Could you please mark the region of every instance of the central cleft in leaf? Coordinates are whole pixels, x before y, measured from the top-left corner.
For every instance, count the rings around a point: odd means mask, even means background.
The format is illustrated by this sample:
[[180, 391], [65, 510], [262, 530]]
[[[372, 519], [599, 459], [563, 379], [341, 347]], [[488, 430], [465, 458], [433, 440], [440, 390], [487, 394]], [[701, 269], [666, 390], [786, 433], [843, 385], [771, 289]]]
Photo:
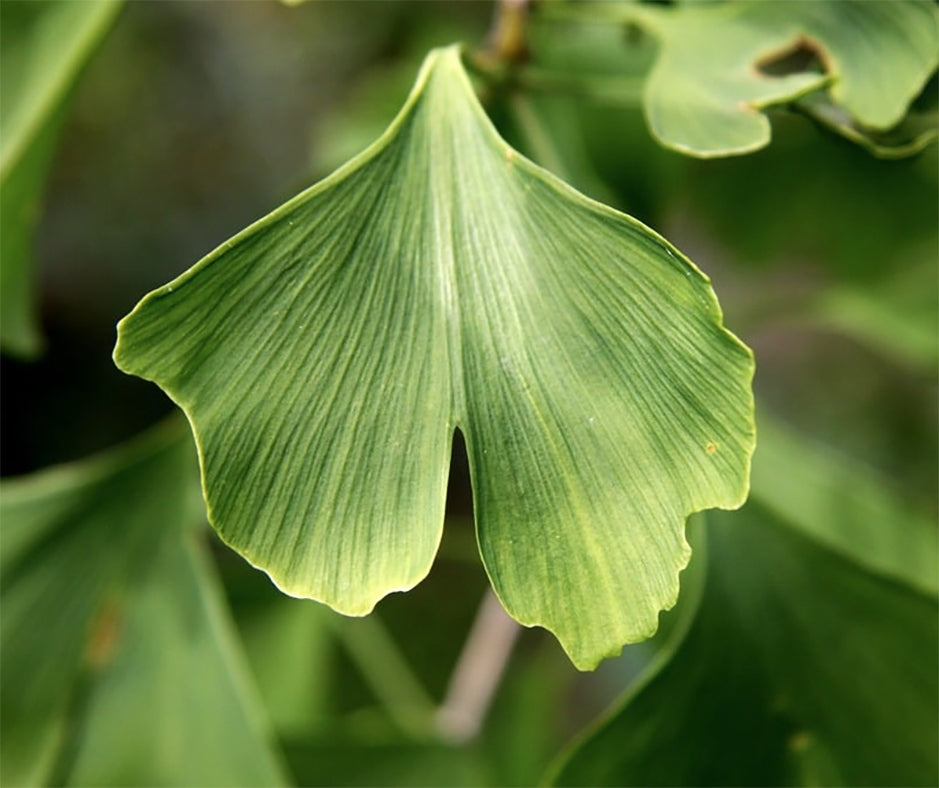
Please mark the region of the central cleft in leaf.
[[498, 135], [474, 95], [456, 46], [430, 52], [403, 109], [380, 139], [355, 159], [231, 239], [175, 280], [146, 296], [120, 324], [115, 359], [120, 369], [158, 383], [187, 414], [197, 443], [209, 518], [223, 539], [290, 595], [317, 599], [346, 614], [364, 615], [387, 593], [411, 588], [428, 573], [440, 540], [453, 429], [465, 436], [472, 478], [479, 547], [492, 584], [509, 613], [523, 624], [550, 628], [579, 668], [588, 668], [655, 630], [659, 610], [673, 605], [689, 551], [683, 532], [686, 516], [703, 508], [737, 508], [746, 497], [754, 435], [751, 352], [725, 329], [708, 279], [667, 241], [637, 221], [582, 195], [512, 150]]

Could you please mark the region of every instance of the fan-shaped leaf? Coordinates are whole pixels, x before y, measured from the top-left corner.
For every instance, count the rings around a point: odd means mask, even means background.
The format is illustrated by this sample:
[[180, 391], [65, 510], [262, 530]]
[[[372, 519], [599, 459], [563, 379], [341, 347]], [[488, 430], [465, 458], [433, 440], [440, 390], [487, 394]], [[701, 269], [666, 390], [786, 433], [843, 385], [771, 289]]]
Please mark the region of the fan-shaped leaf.
[[759, 460], [753, 470], [752, 495], [764, 507], [821, 544], [846, 556], [869, 571], [906, 583], [916, 590], [935, 595], [939, 592], [939, 540], [935, 520], [901, 494], [870, 468], [785, 426], [761, 411]]
[[657, 613], [675, 601], [678, 573], [689, 557], [682, 526], [689, 512], [713, 506], [736, 507], [744, 500], [753, 438], [750, 352], [721, 326], [720, 311], [706, 277], [667, 242], [633, 219], [586, 199], [506, 146], [478, 104], [455, 47], [431, 52], [403, 110], [383, 137], [361, 156], [229, 241], [170, 284], [148, 295], [121, 324], [114, 360], [126, 371], [158, 382], [186, 412], [197, 436], [210, 518], [223, 537], [290, 594], [319, 599], [348, 614], [365, 614], [388, 592], [411, 587], [427, 574], [440, 538], [453, 429], [464, 432], [469, 453], [480, 551], [494, 586], [510, 613], [524, 624], [542, 624], [556, 633], [576, 664], [584, 668], [655, 630]]
[[279, 765], [258, 722], [212, 571], [192, 540], [193, 528], [201, 519], [193, 453], [182, 423], [161, 427], [139, 440], [96, 459], [2, 483], [1, 532], [3, 615], [0, 624], [2, 731], [0, 738], [0, 774], [5, 785], [37, 785], [64, 782], [87, 785], [277, 784], [281, 779]]
[[41, 344], [34, 311], [31, 239], [38, 218], [41, 193], [63, 117], [66, 97], [85, 62], [108, 29], [120, 7], [120, 0], [89, 0], [70, 2], [4, 2], [0, 7], [0, 167], [0, 313], [0, 343], [4, 350], [21, 355], [35, 355]]
[[629, 691], [621, 706], [559, 762], [553, 781], [557, 785], [833, 785], [935, 785], [937, 774], [937, 675], [937, 598], [871, 573], [842, 555], [825, 549], [752, 502], [740, 513], [707, 515], [708, 578], [699, 611], [685, 637]]
[[[790, 102], [830, 82], [831, 104], [845, 114], [844, 129], [852, 122], [869, 129], [885, 130], [897, 125], [939, 62], [939, 16], [934, 3], [915, 0], [878, 0], [860, 3], [814, 0], [795, 3], [768, 0], [764, 2], [689, 3], [673, 8], [627, 7], [626, 17], [651, 31], [660, 42], [660, 51], [647, 81], [644, 100], [651, 131], [666, 146], [693, 155], [707, 157], [744, 153], [765, 146], [770, 140], [770, 124], [761, 110], [771, 105]], [[792, 73], [772, 74], [760, 68], [778, 57], [799, 50], [816, 55], [825, 72], [802, 63], [793, 64]]]

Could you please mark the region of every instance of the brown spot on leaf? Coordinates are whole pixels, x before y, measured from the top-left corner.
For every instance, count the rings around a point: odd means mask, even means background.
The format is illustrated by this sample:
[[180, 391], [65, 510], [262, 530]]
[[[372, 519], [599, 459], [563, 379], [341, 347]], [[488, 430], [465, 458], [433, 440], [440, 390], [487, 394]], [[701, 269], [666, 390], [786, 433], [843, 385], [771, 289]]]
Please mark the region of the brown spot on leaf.
[[797, 731], [789, 737], [788, 746], [791, 752], [803, 752], [811, 746], [814, 737], [807, 731]]
[[116, 602], [110, 601], [103, 604], [92, 624], [85, 648], [85, 661], [93, 670], [99, 670], [107, 666], [113, 656], [118, 639], [121, 621], [121, 615], [119, 607]]

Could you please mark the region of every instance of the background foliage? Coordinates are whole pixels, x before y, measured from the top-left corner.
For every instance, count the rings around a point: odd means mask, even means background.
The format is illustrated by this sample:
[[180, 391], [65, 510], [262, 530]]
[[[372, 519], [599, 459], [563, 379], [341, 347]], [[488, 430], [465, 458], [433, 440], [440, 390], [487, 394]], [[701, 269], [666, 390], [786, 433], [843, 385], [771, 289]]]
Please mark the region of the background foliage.
[[[527, 23], [531, 60], [506, 81], [500, 63], [476, 62], [485, 109], [511, 144], [585, 193], [639, 218], [666, 236], [712, 277], [729, 327], [756, 351], [759, 443], [750, 502], [740, 513], [707, 515], [694, 528], [695, 560], [682, 576], [683, 594], [656, 636], [589, 674], [577, 674], [552, 638], [537, 629], [522, 631], [482, 732], [467, 743], [448, 738], [435, 717], [487, 583], [474, 546], [465, 456], [455, 448], [442, 549], [429, 578], [410, 594], [387, 597], [370, 619], [345, 619], [313, 603], [288, 599], [219, 542], [204, 525], [188, 434], [159, 390], [112, 367], [113, 325], [141, 296], [376, 139], [402, 103], [427, 49], [459, 39], [482, 48], [493, 22], [491, 4], [315, 3], [294, 8], [272, 3], [106, 3], [89, 29], [103, 40], [53, 80], [51, 111], [37, 114], [33, 173], [24, 179], [8, 160], [11, 110], [3, 104], [3, 332], [15, 290], [6, 277], [32, 221], [44, 355], [26, 360], [39, 341], [18, 315], [3, 361], [3, 474], [1, 505], [0, 760], [4, 784], [532, 784], [546, 777], [560, 784], [935, 784], [937, 777], [937, 342], [938, 196], [933, 77], [900, 125], [876, 130], [833, 112], [828, 93], [767, 109], [772, 141], [745, 157], [698, 159], [669, 150], [652, 137], [643, 114], [643, 77], [660, 56], [653, 29], [635, 18], [572, 20], [565, 4], [542, 4]], [[17, 14], [25, 3], [2, 2], [3, 101], [11, 100]], [[921, 28], [935, 41], [934, 7], [926, 2]], [[42, 193], [42, 213], [10, 214]], [[797, 71], [813, 72], [812, 52], [801, 52]]]

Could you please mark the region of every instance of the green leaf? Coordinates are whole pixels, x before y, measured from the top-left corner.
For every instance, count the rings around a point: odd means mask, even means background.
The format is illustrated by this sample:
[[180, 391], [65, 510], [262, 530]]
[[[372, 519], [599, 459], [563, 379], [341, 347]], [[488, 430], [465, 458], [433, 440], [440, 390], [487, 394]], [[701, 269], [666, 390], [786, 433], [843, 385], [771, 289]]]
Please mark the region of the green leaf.
[[866, 284], [845, 284], [835, 285], [824, 291], [809, 305], [808, 314], [800, 317], [828, 329], [842, 333], [879, 351], [894, 363], [900, 362], [923, 372], [933, 372], [939, 363], [939, 311], [936, 306], [939, 289], [939, 273], [935, 264], [936, 242], [931, 239], [924, 243], [906, 248], [900, 247], [893, 269], [883, 266], [887, 270], [874, 281]]
[[934, 520], [916, 507], [870, 468], [830, 448], [817, 443], [776, 421], [761, 410], [759, 422], [760, 445], [758, 459], [753, 468], [751, 497], [801, 532], [870, 570], [900, 581], [926, 593], [939, 594], [939, 533]]
[[[0, 773], [4, 784], [35, 784], [44, 782], [53, 764], [51, 759], [62, 747], [69, 695], [83, 669], [84, 654], [93, 635], [94, 624], [125, 582], [133, 563], [143, 564], [168, 517], [171, 523], [183, 517], [182, 498], [173, 494], [184, 481], [185, 464], [179, 462], [179, 432], [167, 443], [165, 436], [153, 437], [146, 446], [92, 464], [65, 467], [30, 478], [3, 482], [0, 503], [0, 553], [3, 557], [1, 591], [4, 615], [0, 619], [0, 652], [4, 668], [0, 677], [3, 735], [0, 739]], [[132, 521], [134, 528], [114, 527]]]
[[43, 341], [37, 323], [32, 247], [33, 235], [39, 216], [39, 207], [46, 175], [50, 166], [61, 121], [62, 112], [58, 112], [36, 137], [25, 156], [5, 173], [0, 184], [0, 346], [5, 352], [22, 357], [36, 356], [41, 350]]
[[291, 595], [316, 598], [347, 614], [364, 615], [387, 593], [412, 587], [427, 574], [441, 536], [448, 465], [454, 428], [464, 433], [469, 454], [480, 550], [492, 583], [510, 614], [526, 625], [540, 624], [555, 632], [577, 666], [585, 668], [654, 632], [658, 610], [673, 605], [689, 551], [683, 535], [684, 518], [693, 510], [739, 506], [745, 497], [753, 436], [750, 351], [725, 330], [708, 278], [668, 243], [640, 223], [580, 195], [506, 146], [479, 107], [455, 47], [430, 53], [405, 107], [382, 138], [355, 160], [229, 241], [171, 283], [149, 294], [120, 325], [114, 360], [122, 370], [155, 381], [186, 411], [198, 440], [209, 517], [223, 538]]
[[[196, 550], [189, 525], [201, 519], [192, 452], [182, 424], [176, 423], [99, 458], [3, 483], [0, 504], [2, 567], [0, 632], [2, 732], [0, 739], [0, 776], [5, 785], [30, 785], [64, 782], [123, 784], [273, 784], [279, 780], [278, 769], [248, 700], [228, 622], [221, 611], [215, 581]], [[225, 715], [205, 719], [222, 708]]]
[[[646, 82], [645, 96], [646, 115], [653, 134], [666, 146], [700, 158], [746, 153], [764, 147], [770, 140], [770, 122], [762, 111], [769, 106], [791, 102], [829, 83], [830, 101], [861, 126], [884, 131], [899, 123], [939, 62], [939, 15], [934, 4], [925, 0], [876, 0], [860, 3], [813, 0], [796, 3], [768, 0], [756, 3], [687, 3], [674, 8], [628, 6], [624, 17], [649, 30], [660, 42], [660, 52]], [[794, 73], [769, 74], [769, 65], [778, 58], [802, 49], [815, 54], [827, 73], [797, 63]]]
[[935, 598], [868, 572], [853, 562], [816, 544], [752, 502], [739, 515], [711, 514], [707, 519], [709, 569], [704, 597], [692, 627], [669, 661], [654, 667], [627, 695], [623, 704], [562, 760], [553, 775], [556, 785], [935, 785], [939, 770], [936, 751], [939, 683], [939, 609]]
[[36, 323], [32, 257], [32, 234], [38, 221], [42, 191], [63, 117], [67, 96], [81, 69], [113, 21], [120, 7], [119, 0], [84, 0], [80, 2], [31, 2], [7, 0], [0, 5], [0, 214], [0, 345], [5, 351], [24, 356], [36, 355], [42, 344]]
[[327, 720], [329, 694], [335, 679], [333, 668], [333, 640], [328, 616], [334, 615], [326, 608], [311, 602], [303, 604], [279, 594], [275, 602], [252, 614], [240, 616], [245, 651], [273, 726], [280, 734], [299, 738], [313, 732]]
[[803, 97], [794, 104], [795, 109], [804, 113], [825, 128], [861, 146], [877, 157], [887, 159], [897, 159], [914, 155], [922, 151], [939, 137], [939, 113], [934, 109], [927, 111], [910, 111], [899, 124], [884, 132], [864, 128], [842, 107], [838, 105], [822, 92], [816, 92]]
[[500, 785], [493, 779], [484, 759], [476, 749], [452, 747], [438, 742], [419, 743], [407, 738], [376, 737], [378, 741], [371, 741], [364, 737], [332, 736], [312, 741], [303, 739], [287, 749], [294, 772], [305, 776], [302, 786], [377, 786], [409, 788], [435, 788]]
[[271, 736], [257, 721], [262, 718], [221, 595], [221, 588], [202, 548], [191, 537], [164, 539], [128, 595], [125, 616], [120, 622], [121, 637], [110, 664], [95, 686], [80, 737], [76, 761], [68, 782], [73, 785], [137, 785], [268, 786], [284, 784], [282, 769], [271, 748]]

